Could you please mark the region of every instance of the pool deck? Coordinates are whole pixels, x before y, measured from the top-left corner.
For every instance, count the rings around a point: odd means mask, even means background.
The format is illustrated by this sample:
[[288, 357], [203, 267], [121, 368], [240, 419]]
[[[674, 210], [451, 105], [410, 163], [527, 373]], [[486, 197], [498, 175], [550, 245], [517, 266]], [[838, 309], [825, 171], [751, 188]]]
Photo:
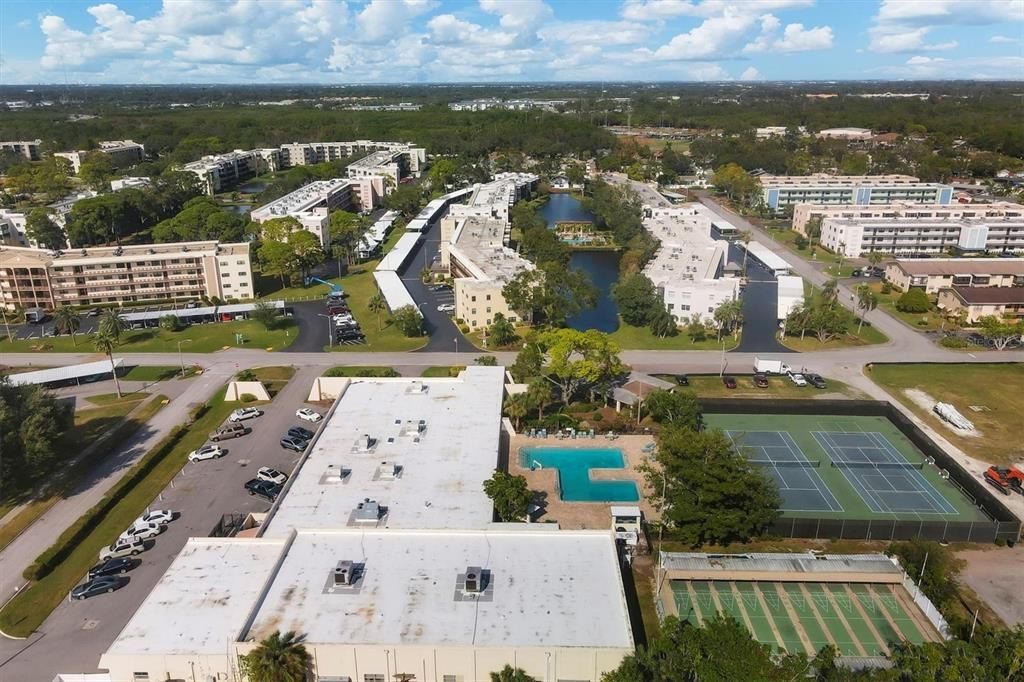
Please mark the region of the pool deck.
[[621, 450], [625, 463], [625, 469], [592, 469], [591, 473], [592, 479], [609, 480], [633, 480], [641, 494], [641, 499], [638, 504], [647, 520], [657, 520], [660, 516], [647, 500], [647, 489], [643, 475], [636, 467], [647, 460], [648, 455], [641, 450], [644, 446], [655, 442], [653, 435], [622, 435], [612, 440], [602, 436], [591, 439], [530, 438], [517, 433], [510, 441], [509, 469], [512, 474], [525, 476], [531, 490], [541, 493], [544, 511], [535, 521], [540, 522], [557, 521], [563, 529], [606, 529], [611, 527], [610, 507], [634, 503], [612, 502], [565, 502], [560, 499], [556, 486], [557, 471], [553, 468], [533, 470], [519, 466], [519, 452], [522, 447], [544, 447], [564, 449], [589, 449], [612, 448]]

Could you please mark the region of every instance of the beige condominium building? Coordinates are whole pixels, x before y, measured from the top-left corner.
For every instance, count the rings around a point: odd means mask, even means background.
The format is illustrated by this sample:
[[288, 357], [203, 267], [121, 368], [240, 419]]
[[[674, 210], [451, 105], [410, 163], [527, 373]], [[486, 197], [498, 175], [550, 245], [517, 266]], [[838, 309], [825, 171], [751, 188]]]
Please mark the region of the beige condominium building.
[[806, 176], [785, 176], [763, 175], [758, 178], [762, 186], [763, 198], [766, 205], [773, 210], [781, 210], [800, 203], [835, 205], [871, 205], [888, 204], [898, 201], [926, 204], [948, 204], [952, 199], [952, 186], [921, 182], [917, 177], [902, 175], [860, 176], [838, 176], [823, 174], [814, 174]]
[[900, 201], [885, 205], [867, 206], [828, 206], [819, 204], [803, 203], [794, 206], [792, 228], [807, 237], [807, 225], [812, 219], [819, 218], [823, 221], [829, 219], [865, 220], [888, 219], [924, 219], [953, 220], [981, 218], [1024, 217], [1024, 205], [1004, 201], [988, 204], [919, 204]]
[[351, 157], [360, 154], [375, 152], [395, 152], [405, 157], [405, 165], [411, 173], [418, 175], [426, 162], [426, 150], [408, 143], [364, 140], [355, 141], [329, 142], [312, 142], [283, 144], [280, 148], [282, 167], [289, 167], [322, 163]]
[[6, 309], [37, 307], [52, 309], [61, 305], [86, 305], [216, 297], [223, 299], [253, 299], [253, 284], [248, 244], [219, 244], [213, 241], [165, 244], [72, 249], [56, 254], [47, 250], [15, 247], [0, 249], [0, 299]]
[[[141, 162], [145, 156], [144, 146], [131, 140], [100, 141], [96, 150], [91, 150], [106, 154], [115, 168], [123, 168], [132, 166]], [[82, 162], [90, 152], [90, 150], [54, 153], [54, 157], [63, 158], [70, 162], [74, 173], [77, 174], [80, 170]]]
[[928, 259], [900, 259], [886, 264], [885, 273], [886, 280], [904, 292], [912, 288], [920, 288], [931, 294], [936, 294], [939, 290], [953, 286], [968, 287], [1024, 287], [1024, 258], [958, 258]]
[[200, 159], [182, 166], [183, 171], [194, 173], [200, 181], [200, 185], [206, 194], [211, 195], [231, 189], [263, 172], [276, 170], [280, 167], [281, 155], [279, 149], [256, 149], [252, 150], [238, 150], [222, 154], [204, 156]]
[[998, 318], [1019, 319], [1024, 318], [1024, 287], [967, 287], [955, 285], [939, 291], [937, 303], [939, 308], [953, 314], [964, 313], [967, 323], [973, 323], [986, 316], [994, 316]]
[[311, 681], [391, 682], [403, 674], [418, 682], [482, 682], [505, 665], [513, 665], [542, 681], [596, 681], [633, 651], [634, 642], [620, 571], [620, 562], [613, 531], [561, 531], [556, 524], [493, 524], [493, 507], [481, 487], [499, 463], [504, 367], [471, 367], [451, 379], [319, 378], [314, 386], [315, 398], [335, 397], [334, 406], [255, 538], [191, 538], [99, 661], [113, 682], [180, 680], [244, 681], [239, 659], [275, 630], [300, 632], [312, 659]]
[[966, 254], [985, 252], [1009, 253], [1024, 252], [1024, 217], [1003, 216], [988, 218], [941, 219], [917, 217], [865, 219], [828, 218], [822, 222], [820, 241], [821, 245], [835, 252], [840, 252], [849, 257], [857, 257], [869, 252], [877, 252], [908, 256], [919, 254], [943, 254], [947, 253]]
[[532, 263], [507, 246], [511, 230], [508, 211], [516, 201], [530, 194], [539, 179], [535, 175], [522, 173], [499, 174], [494, 181], [475, 187], [466, 205], [453, 204], [441, 224], [441, 241], [442, 263], [454, 279], [455, 317], [462, 320], [472, 329], [484, 328], [492, 324], [495, 315], [500, 313], [513, 322], [517, 322], [518, 314], [509, 308], [502, 293], [504, 286], [521, 271], [535, 267]]

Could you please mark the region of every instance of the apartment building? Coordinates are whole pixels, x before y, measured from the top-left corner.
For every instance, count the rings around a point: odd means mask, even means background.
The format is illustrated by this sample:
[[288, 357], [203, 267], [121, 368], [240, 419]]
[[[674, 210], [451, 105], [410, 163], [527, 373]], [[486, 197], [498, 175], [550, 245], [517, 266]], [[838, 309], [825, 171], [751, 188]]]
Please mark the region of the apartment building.
[[937, 303], [939, 308], [953, 314], [963, 314], [968, 324], [977, 322], [980, 318], [988, 316], [1011, 319], [1024, 319], [1024, 287], [975, 287], [953, 286], [939, 291]]
[[75, 174], [79, 173], [82, 162], [91, 151], [96, 151], [104, 153], [109, 157], [114, 168], [126, 168], [139, 163], [145, 159], [145, 150], [143, 145], [130, 140], [100, 141], [96, 150], [84, 150], [54, 153], [54, 157], [63, 158], [69, 161]]
[[270, 169], [267, 159], [274, 157], [263, 150], [237, 150], [223, 154], [205, 156], [198, 160], [184, 165], [181, 170], [194, 173], [199, 179], [202, 187], [206, 194], [211, 195], [231, 189], [262, 172]]
[[359, 179], [379, 177], [386, 178], [385, 185], [385, 194], [395, 187], [406, 177], [410, 176], [409, 155], [404, 151], [391, 151], [385, 150], [373, 152], [362, 158], [349, 164], [346, 170], [347, 177], [354, 179]]
[[41, 159], [40, 147], [42, 143], [42, 139], [37, 139], [30, 141], [0, 141], [0, 151], [11, 152], [17, 154], [30, 161], [36, 161]]
[[634, 643], [614, 534], [609, 530], [562, 531], [557, 524], [493, 524], [493, 505], [481, 488], [499, 462], [505, 368], [470, 366], [454, 378], [317, 378], [310, 399], [333, 399], [334, 404], [271, 512], [253, 537], [190, 538], [99, 661], [112, 682], [240, 679], [240, 659], [271, 633], [281, 629], [301, 632], [312, 660], [311, 678], [322, 681], [385, 682], [413, 674], [418, 682], [478, 682], [510, 664], [539, 679], [597, 682], [633, 651]]
[[57, 253], [35, 248], [13, 247], [0, 250], [0, 300], [6, 309], [37, 307], [52, 309], [61, 305], [87, 305], [217, 297], [223, 299], [250, 299], [254, 297], [249, 244], [219, 244], [214, 241], [113, 247], [90, 247]]
[[792, 229], [808, 237], [807, 226], [811, 220], [819, 218], [823, 221], [829, 218], [836, 218], [856, 220], [889, 219], [920, 219], [957, 220], [967, 218], [983, 218], [1024, 217], [1024, 205], [1003, 201], [986, 204], [921, 204], [898, 201], [887, 205], [865, 206], [827, 206], [819, 204], [802, 203], [794, 206]]
[[346, 158], [360, 154], [383, 151], [398, 153], [404, 157], [404, 163], [410, 173], [418, 175], [426, 162], [426, 150], [407, 143], [364, 140], [355, 141], [291, 143], [280, 146], [282, 167], [286, 168], [295, 166], [317, 164]]
[[903, 175], [863, 176], [835, 176], [824, 174], [815, 174], [807, 176], [783, 176], [763, 175], [758, 178], [762, 185], [765, 204], [773, 210], [780, 210], [796, 204], [807, 203], [830, 205], [870, 205], [889, 204], [900, 201], [922, 204], [948, 204], [952, 199], [952, 186], [921, 182], [915, 177]]
[[25, 213], [4, 208], [0, 208], [0, 244], [12, 246], [30, 246], [29, 241], [25, 233], [27, 215]]
[[644, 273], [654, 284], [668, 311], [681, 326], [695, 317], [710, 322], [714, 311], [721, 303], [734, 300], [739, 297], [739, 279], [723, 277], [728, 254], [728, 242], [711, 238], [711, 230], [714, 214], [702, 204], [692, 204], [669, 207], [644, 206], [644, 226], [660, 243], [659, 250], [644, 269]]
[[887, 263], [885, 270], [885, 279], [904, 292], [912, 288], [920, 288], [929, 294], [936, 294], [942, 289], [956, 286], [968, 288], [973, 287], [1024, 287], [1024, 258], [957, 258], [929, 259], [901, 259]]
[[270, 203], [253, 210], [250, 214], [252, 222], [261, 223], [277, 218], [288, 217], [296, 219], [304, 228], [316, 235], [325, 250], [329, 250], [330, 239], [329, 226], [329, 214], [337, 210], [350, 210], [354, 207], [353, 184], [347, 179], [337, 178], [312, 182]]
[[498, 312], [514, 323], [518, 318], [517, 313], [509, 308], [502, 293], [504, 286], [521, 271], [535, 267], [532, 263], [507, 246], [511, 233], [510, 208], [518, 200], [529, 196], [538, 181], [537, 175], [522, 173], [499, 174], [491, 183], [476, 186], [465, 205], [451, 204], [448, 215], [441, 222], [441, 261], [454, 279], [455, 315], [473, 330], [489, 326]]
[[936, 219], [932, 218], [875, 219], [861, 220], [829, 218], [822, 223], [820, 242], [824, 247], [851, 257], [857, 257], [872, 251], [900, 255], [957, 253], [968, 254], [983, 252], [1024, 252], [1024, 216], [1016, 217], [1005, 216], [1001, 218]]

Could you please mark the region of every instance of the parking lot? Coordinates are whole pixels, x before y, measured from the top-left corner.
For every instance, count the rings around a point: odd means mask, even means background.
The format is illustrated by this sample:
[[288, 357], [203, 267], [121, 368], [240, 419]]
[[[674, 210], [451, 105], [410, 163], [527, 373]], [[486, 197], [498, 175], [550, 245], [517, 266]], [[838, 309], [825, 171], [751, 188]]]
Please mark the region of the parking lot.
[[[152, 509], [171, 509], [178, 517], [154, 540], [148, 541], [149, 549], [138, 556], [142, 563], [128, 573], [130, 583], [116, 592], [81, 601], [65, 601], [42, 626], [41, 631], [26, 641], [0, 640], [0, 681], [50, 680], [59, 672], [95, 672], [98, 660], [157, 582], [189, 536], [209, 536], [225, 515], [267, 511], [271, 505], [267, 500], [249, 495], [244, 486], [260, 466], [268, 466], [289, 474], [301, 455], [280, 447], [279, 440], [291, 426], [301, 426], [315, 432], [317, 425], [295, 418], [295, 411], [303, 405], [313, 380], [320, 372], [320, 368], [302, 368], [271, 403], [261, 406], [263, 416], [243, 422], [253, 430], [248, 435], [219, 443], [227, 452], [223, 458], [187, 464], [153, 504]], [[45, 646], [33, 647], [41, 638], [46, 640]], [[311, 406], [322, 414], [324, 407]], [[60, 657], [54, 657], [52, 651], [61, 651]]]

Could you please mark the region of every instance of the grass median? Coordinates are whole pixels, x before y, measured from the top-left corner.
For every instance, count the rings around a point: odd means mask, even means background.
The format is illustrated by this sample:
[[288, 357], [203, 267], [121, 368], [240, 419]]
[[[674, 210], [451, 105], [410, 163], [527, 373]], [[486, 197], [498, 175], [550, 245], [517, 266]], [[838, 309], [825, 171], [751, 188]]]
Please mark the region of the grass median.
[[143, 512], [179, 472], [187, 459], [187, 453], [205, 443], [207, 434], [227, 418], [234, 405], [224, 402], [224, 391], [220, 390], [210, 401], [199, 408], [191, 424], [178, 427], [144, 456], [99, 502], [63, 533], [55, 543], [40, 555], [25, 573], [36, 576], [34, 580], [0, 611], [0, 628], [9, 636], [25, 637], [31, 634], [67, 596], [70, 591], [97, 560], [98, 551], [109, 544]]

